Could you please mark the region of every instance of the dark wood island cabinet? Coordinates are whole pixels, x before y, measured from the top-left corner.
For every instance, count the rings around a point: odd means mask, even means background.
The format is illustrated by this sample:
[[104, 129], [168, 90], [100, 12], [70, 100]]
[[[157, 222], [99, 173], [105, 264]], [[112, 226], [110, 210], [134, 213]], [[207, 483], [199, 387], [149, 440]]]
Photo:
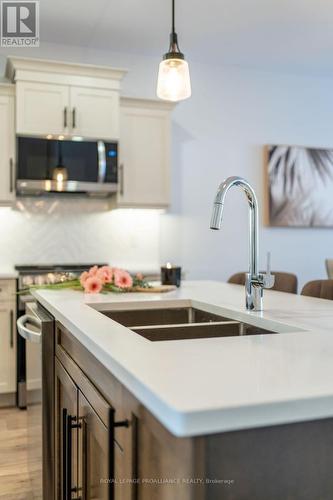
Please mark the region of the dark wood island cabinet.
[[196, 437], [180, 438], [172, 435], [63, 325], [56, 323], [55, 397], [56, 489], [55, 500], [83, 499], [118, 500], [331, 500], [333, 496], [333, 419], [222, 433]]

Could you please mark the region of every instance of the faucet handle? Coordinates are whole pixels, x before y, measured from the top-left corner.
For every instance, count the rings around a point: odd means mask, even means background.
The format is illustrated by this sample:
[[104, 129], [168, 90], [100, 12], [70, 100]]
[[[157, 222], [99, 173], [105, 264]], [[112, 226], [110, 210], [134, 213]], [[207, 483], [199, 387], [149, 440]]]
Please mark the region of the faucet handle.
[[275, 282], [275, 276], [271, 274], [271, 252], [267, 252], [267, 259], [266, 272], [261, 275], [262, 283], [264, 288], [268, 288], [268, 289], [273, 287]]

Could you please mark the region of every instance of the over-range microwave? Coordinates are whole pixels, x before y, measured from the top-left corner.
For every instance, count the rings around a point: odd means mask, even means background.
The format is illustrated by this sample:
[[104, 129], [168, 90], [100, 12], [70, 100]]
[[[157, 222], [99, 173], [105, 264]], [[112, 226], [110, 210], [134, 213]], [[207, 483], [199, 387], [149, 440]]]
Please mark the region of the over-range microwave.
[[16, 192], [21, 195], [38, 195], [67, 193], [68, 194], [87, 194], [91, 196], [107, 196], [117, 191], [118, 169], [118, 146], [116, 142], [73, 140], [58, 140], [17, 136], [17, 145]]

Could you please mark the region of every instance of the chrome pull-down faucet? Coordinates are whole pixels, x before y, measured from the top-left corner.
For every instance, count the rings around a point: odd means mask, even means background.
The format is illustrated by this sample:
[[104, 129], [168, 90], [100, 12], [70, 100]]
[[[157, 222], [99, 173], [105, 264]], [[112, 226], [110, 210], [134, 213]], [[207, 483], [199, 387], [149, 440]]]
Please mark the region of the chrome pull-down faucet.
[[250, 184], [244, 179], [240, 177], [228, 177], [219, 187], [214, 202], [210, 228], [215, 230], [219, 230], [221, 226], [223, 213], [223, 209], [226, 195], [230, 188], [234, 186], [238, 186], [242, 188], [246, 195], [249, 207], [249, 271], [246, 275], [245, 289], [246, 295], [246, 309], [254, 311], [261, 311], [263, 307], [263, 288], [272, 288], [274, 284], [274, 277], [270, 272], [270, 257], [268, 257], [267, 268], [267, 273], [261, 273], [258, 271], [259, 255], [258, 230], [258, 203], [256, 195]]

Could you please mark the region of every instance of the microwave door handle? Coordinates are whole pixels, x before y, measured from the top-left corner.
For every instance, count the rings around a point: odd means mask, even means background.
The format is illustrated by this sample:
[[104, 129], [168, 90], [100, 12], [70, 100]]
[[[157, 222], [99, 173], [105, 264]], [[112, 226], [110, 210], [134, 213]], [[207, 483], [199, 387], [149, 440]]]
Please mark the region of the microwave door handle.
[[99, 183], [103, 183], [105, 182], [106, 172], [106, 160], [105, 143], [102, 141], [98, 141], [97, 144], [98, 164], [98, 179], [97, 179]]

